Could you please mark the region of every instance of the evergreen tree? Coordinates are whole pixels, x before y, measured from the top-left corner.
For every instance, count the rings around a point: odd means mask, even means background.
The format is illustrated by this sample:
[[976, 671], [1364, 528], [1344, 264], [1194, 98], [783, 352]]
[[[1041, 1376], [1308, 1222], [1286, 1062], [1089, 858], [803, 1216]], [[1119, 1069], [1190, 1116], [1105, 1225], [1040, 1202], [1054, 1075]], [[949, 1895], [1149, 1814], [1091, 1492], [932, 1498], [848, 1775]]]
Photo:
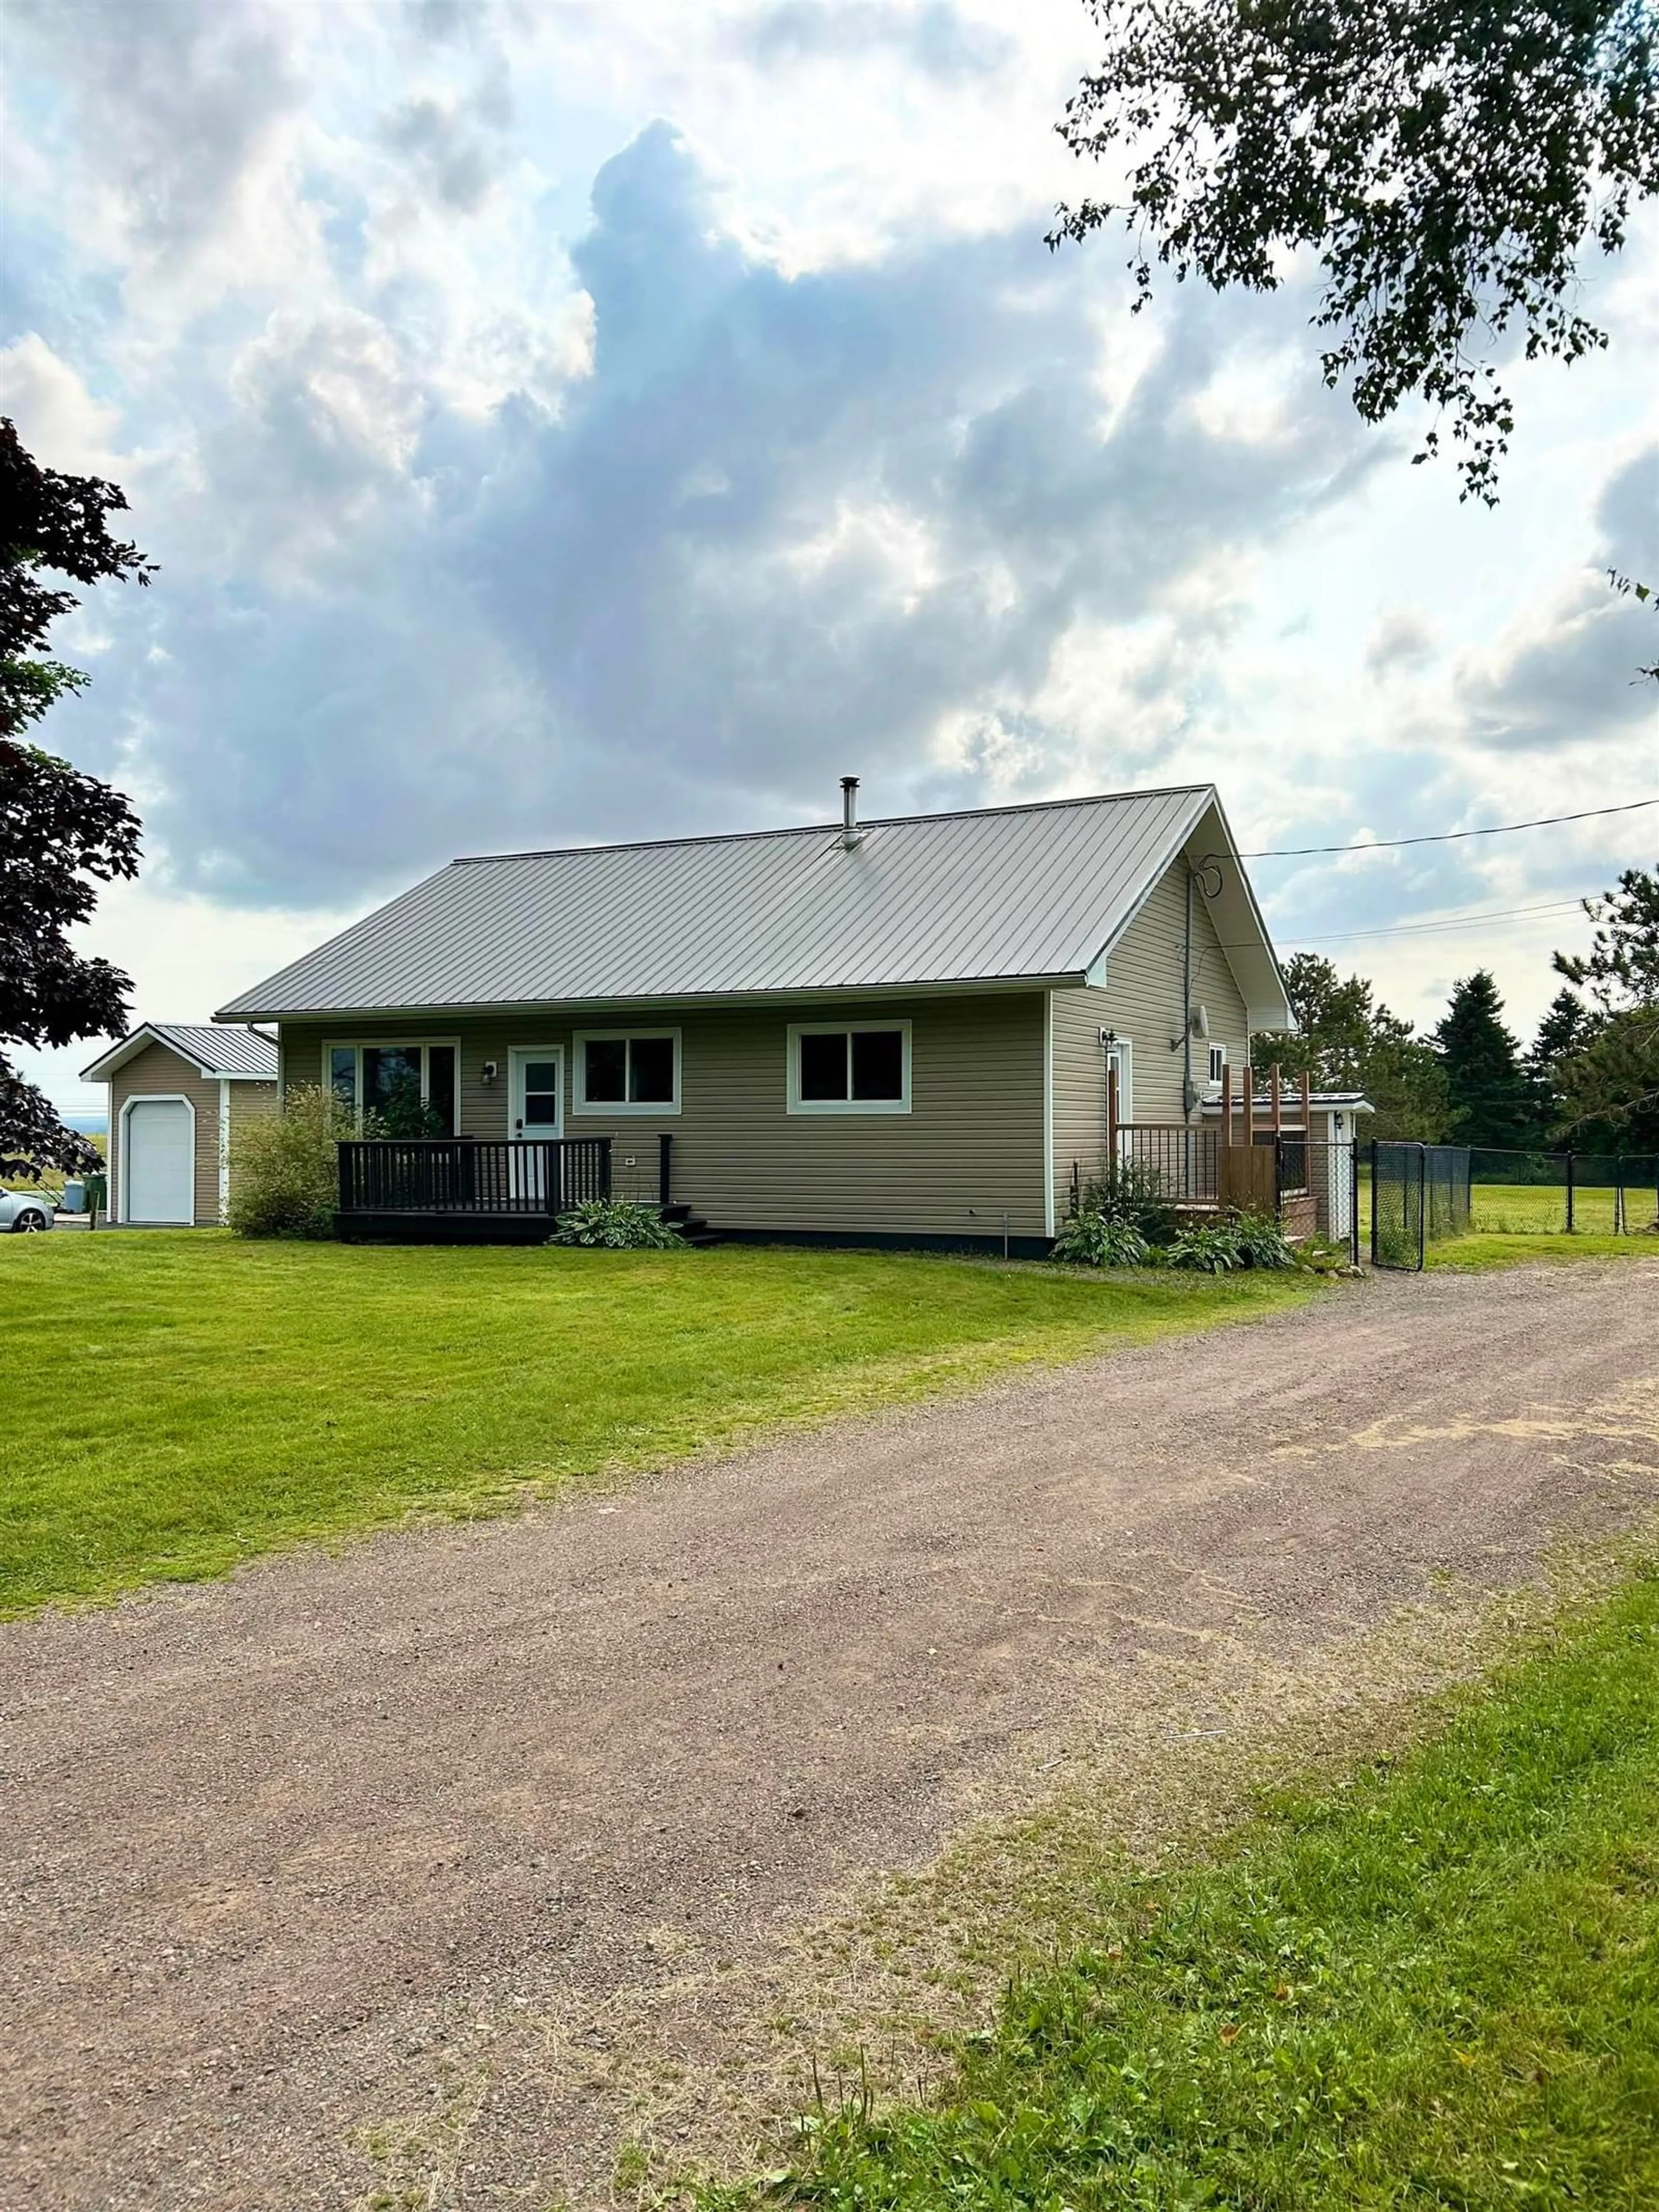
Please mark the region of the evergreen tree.
[[[1659, 1151], [1659, 869], [1631, 868], [1622, 872], [1613, 890], [1582, 905], [1596, 927], [1588, 955], [1553, 954], [1554, 969], [1589, 993], [1580, 1028], [1563, 1042], [1553, 1065], [1559, 1129], [1575, 1147], [1607, 1152], [1644, 1153]], [[1551, 1012], [1572, 995], [1563, 991]]]
[[1446, 1081], [1451, 1138], [1456, 1142], [1483, 1148], [1525, 1149], [1534, 1139], [1536, 1124], [1532, 1088], [1520, 1060], [1516, 1040], [1502, 1022], [1503, 1002], [1492, 973], [1482, 969], [1455, 983], [1447, 1011], [1433, 1033], [1433, 1042]]
[[1366, 1133], [1380, 1139], [1406, 1138], [1432, 1141], [1443, 1135], [1446, 1116], [1445, 1079], [1434, 1051], [1416, 1036], [1410, 1023], [1376, 1000], [1371, 983], [1357, 974], [1342, 979], [1332, 962], [1317, 955], [1298, 952], [1282, 966], [1287, 993], [1298, 1024], [1296, 1033], [1261, 1033], [1252, 1042], [1253, 1057], [1259, 1070], [1276, 1060], [1289, 1078], [1307, 1069], [1316, 1089], [1363, 1091], [1376, 1109]]
[[1563, 987], [1546, 1011], [1524, 1062], [1524, 1072], [1530, 1084], [1540, 1142], [1549, 1145], [1559, 1137], [1565, 1117], [1564, 1072], [1568, 1063], [1589, 1045], [1598, 1027], [1598, 1018], [1573, 990]]

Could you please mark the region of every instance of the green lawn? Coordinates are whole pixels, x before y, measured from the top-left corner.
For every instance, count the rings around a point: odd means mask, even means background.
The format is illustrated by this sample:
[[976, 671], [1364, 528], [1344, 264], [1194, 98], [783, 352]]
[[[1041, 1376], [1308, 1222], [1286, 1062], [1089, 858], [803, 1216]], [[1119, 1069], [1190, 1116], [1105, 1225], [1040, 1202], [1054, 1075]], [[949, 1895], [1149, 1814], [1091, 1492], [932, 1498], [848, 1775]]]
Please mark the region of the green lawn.
[[[1613, 1189], [1591, 1185], [1575, 1193], [1575, 1230], [1570, 1236], [1565, 1227], [1565, 1192], [1561, 1187], [1475, 1183], [1471, 1189], [1471, 1229], [1466, 1236], [1431, 1246], [1425, 1257], [1428, 1267], [1475, 1271], [1512, 1265], [1659, 1254], [1659, 1236], [1613, 1233]], [[1626, 1193], [1626, 1220], [1630, 1229], [1641, 1231], [1655, 1219], [1655, 1193], [1634, 1189]]]
[[[1429, 1244], [1425, 1256], [1427, 1267], [1479, 1271], [1522, 1264], [1659, 1255], [1659, 1238], [1650, 1231], [1656, 1207], [1654, 1192], [1632, 1189], [1626, 1194], [1626, 1221], [1632, 1233], [1613, 1234], [1613, 1193], [1610, 1187], [1592, 1186], [1576, 1194], [1574, 1233], [1565, 1232], [1565, 1189], [1561, 1187], [1475, 1183], [1471, 1189], [1471, 1226], [1467, 1235]], [[1360, 1183], [1361, 1254], [1369, 1259], [1370, 1190], [1368, 1175]]]
[[0, 1614], [53, 1600], [107, 1595], [150, 1580], [210, 1577], [283, 1545], [393, 1522], [414, 1510], [453, 1515], [504, 1510], [574, 1478], [664, 1461], [773, 1426], [948, 1390], [1020, 1362], [1063, 1360], [1127, 1341], [1279, 1309], [1315, 1294], [1304, 1277], [1110, 1276], [931, 1257], [737, 1247], [664, 1254], [241, 1243], [217, 1231], [0, 1237], [0, 1291], [9, 1387], [0, 1528]]
[[[846, 2212], [1169, 2212], [1200, 2205], [1286, 2212], [1317, 2208], [1576, 2206], [1623, 2212], [1659, 2203], [1659, 1584], [1651, 1569], [1593, 1618], [1457, 1705], [1448, 1729], [1399, 1761], [1321, 1794], [1274, 1802], [1212, 1863], [1151, 1880], [1116, 1877], [1103, 1889], [1089, 1947], [1012, 1985], [992, 2030], [964, 2045], [954, 2087], [934, 2104], [829, 2116], [792, 2184], [772, 2176], [763, 2197]], [[758, 2202], [758, 2190], [711, 2192], [708, 2208]]]

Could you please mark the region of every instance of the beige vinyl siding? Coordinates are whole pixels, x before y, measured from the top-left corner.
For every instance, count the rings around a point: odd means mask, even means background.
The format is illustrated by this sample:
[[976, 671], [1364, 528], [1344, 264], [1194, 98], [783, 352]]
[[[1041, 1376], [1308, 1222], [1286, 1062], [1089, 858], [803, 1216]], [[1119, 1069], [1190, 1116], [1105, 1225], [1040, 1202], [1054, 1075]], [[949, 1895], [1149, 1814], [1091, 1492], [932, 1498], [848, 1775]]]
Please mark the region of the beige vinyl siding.
[[[509, 1048], [560, 1045], [564, 1048], [564, 1134], [611, 1136], [617, 1190], [655, 1195], [659, 1133], [673, 1135], [673, 1194], [720, 1228], [929, 1236], [1001, 1235], [1005, 1210], [1012, 1236], [1044, 1234], [1044, 1008], [1042, 993], [983, 994], [828, 1007], [821, 1001], [769, 1001], [765, 1006], [621, 1012], [613, 1007], [398, 1023], [380, 1020], [282, 1025], [284, 1083], [321, 1082], [324, 1042], [460, 1038], [462, 1134], [483, 1138], [507, 1135]], [[787, 1112], [787, 1036], [790, 1022], [840, 1020], [908, 1019], [912, 1029], [912, 1110], [908, 1114], [800, 1115]], [[572, 1112], [575, 1030], [679, 1028], [682, 1036], [681, 1112], [660, 1118]], [[483, 1084], [483, 1063], [497, 1062], [497, 1081]]]
[[[1186, 1119], [1182, 1091], [1185, 1062], [1179, 1042], [1182, 1031], [1186, 887], [1185, 863], [1177, 860], [1158, 884], [1109, 959], [1104, 985], [1053, 993], [1054, 1176], [1061, 1211], [1073, 1160], [1086, 1175], [1097, 1171], [1105, 1135], [1104, 1061], [1099, 1031], [1109, 1028], [1132, 1043], [1133, 1119], [1145, 1122], [1178, 1123]], [[1194, 889], [1191, 1004], [1208, 1009], [1210, 1040], [1193, 1040], [1193, 1074], [1201, 1091], [1206, 1075], [1208, 1041], [1225, 1044], [1236, 1071], [1242, 1069], [1249, 1042], [1246, 1008], [1201, 890]]]
[[229, 1110], [228, 1171], [226, 1181], [227, 1195], [234, 1194], [237, 1173], [236, 1146], [238, 1136], [253, 1121], [268, 1116], [277, 1109], [278, 1094], [276, 1082], [250, 1079], [231, 1079], [226, 1085]]
[[144, 1097], [185, 1097], [195, 1109], [193, 1198], [195, 1222], [198, 1224], [216, 1224], [219, 1218], [219, 1086], [217, 1079], [203, 1079], [196, 1066], [159, 1042], [149, 1044], [120, 1067], [111, 1079], [110, 1137], [112, 1217], [118, 1219], [125, 1210], [125, 1195], [118, 1185], [125, 1163], [121, 1114], [127, 1100]]

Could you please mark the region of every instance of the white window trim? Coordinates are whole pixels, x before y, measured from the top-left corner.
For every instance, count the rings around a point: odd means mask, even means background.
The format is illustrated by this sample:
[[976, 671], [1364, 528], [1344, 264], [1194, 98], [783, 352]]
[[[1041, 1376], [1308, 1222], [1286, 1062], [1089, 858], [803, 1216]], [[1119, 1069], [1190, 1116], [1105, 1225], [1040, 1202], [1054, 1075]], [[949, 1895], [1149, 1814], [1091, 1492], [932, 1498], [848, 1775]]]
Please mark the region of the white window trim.
[[[1228, 1047], [1224, 1042], [1211, 1040], [1207, 1047], [1206, 1067], [1209, 1071], [1206, 1076], [1206, 1082], [1214, 1095], [1218, 1095], [1223, 1079], [1223, 1073], [1229, 1062]], [[1215, 1066], [1215, 1056], [1219, 1055], [1219, 1068]]]
[[135, 1224], [143, 1226], [197, 1225], [196, 1174], [197, 1115], [194, 1102], [185, 1093], [133, 1094], [122, 1102], [117, 1152], [118, 1171], [117, 1220], [123, 1224], [130, 1224], [129, 1179], [130, 1114], [132, 1108], [140, 1104], [162, 1103], [184, 1104], [189, 1112], [191, 1133], [191, 1206], [189, 1221], [182, 1224]]
[[355, 1053], [355, 1080], [354, 1112], [361, 1118], [363, 1112], [363, 1054], [366, 1049], [422, 1049], [422, 1103], [429, 1103], [429, 1062], [424, 1055], [424, 1048], [449, 1047], [454, 1050], [454, 1091], [453, 1127], [456, 1136], [460, 1133], [462, 1085], [462, 1042], [458, 1036], [415, 1036], [392, 1035], [325, 1039], [321, 1045], [321, 1086], [332, 1095], [332, 1054], [337, 1050]]
[[[860, 1116], [909, 1115], [912, 1109], [912, 1041], [910, 1020], [905, 1018], [888, 1020], [832, 1021], [789, 1024], [787, 1030], [787, 1112], [792, 1115], [848, 1115]], [[801, 1097], [799, 1081], [799, 1041], [803, 1036], [896, 1031], [900, 1034], [902, 1045], [902, 1097], [897, 1100], [805, 1100]]]
[[[571, 1076], [571, 1115], [605, 1119], [621, 1116], [650, 1119], [680, 1115], [682, 1109], [682, 1031], [678, 1028], [630, 1027], [575, 1031], [573, 1038], [574, 1057]], [[588, 1101], [586, 1093], [586, 1046], [589, 1042], [671, 1039], [673, 1048], [672, 1102]]]
[[1118, 1117], [1120, 1124], [1133, 1124], [1133, 1041], [1127, 1036], [1118, 1036], [1113, 1044], [1105, 1049], [1102, 1085], [1109, 1080], [1113, 1060], [1117, 1060], [1119, 1073], [1118, 1092]]

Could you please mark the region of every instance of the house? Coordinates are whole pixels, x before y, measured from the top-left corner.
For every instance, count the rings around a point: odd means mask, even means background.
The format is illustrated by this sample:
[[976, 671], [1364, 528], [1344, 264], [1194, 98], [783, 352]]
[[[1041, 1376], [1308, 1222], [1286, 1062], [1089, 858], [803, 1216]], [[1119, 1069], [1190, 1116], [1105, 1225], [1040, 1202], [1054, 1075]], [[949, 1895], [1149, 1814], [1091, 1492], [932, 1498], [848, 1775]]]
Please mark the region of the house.
[[83, 1070], [83, 1079], [106, 1083], [109, 1090], [109, 1212], [112, 1222], [137, 1224], [211, 1225], [226, 1218], [230, 1189], [232, 1139], [249, 1115], [275, 1111], [278, 1100], [276, 1037], [255, 1029], [145, 1022]]
[[416, 1234], [444, 1212], [453, 1233], [545, 1234], [547, 1209], [604, 1176], [617, 1193], [690, 1206], [726, 1237], [1043, 1251], [1073, 1174], [1101, 1171], [1111, 1073], [1121, 1119], [1192, 1125], [1228, 1056], [1242, 1066], [1250, 1031], [1294, 1025], [1275, 957], [1215, 790], [1206, 785], [860, 823], [848, 777], [841, 823], [778, 831], [460, 859], [222, 1008], [216, 1019], [276, 1024], [283, 1085], [325, 1085], [405, 1141], [401, 1148], [363, 1146], [365, 1182], [347, 1189], [342, 1225], [350, 1233]]

